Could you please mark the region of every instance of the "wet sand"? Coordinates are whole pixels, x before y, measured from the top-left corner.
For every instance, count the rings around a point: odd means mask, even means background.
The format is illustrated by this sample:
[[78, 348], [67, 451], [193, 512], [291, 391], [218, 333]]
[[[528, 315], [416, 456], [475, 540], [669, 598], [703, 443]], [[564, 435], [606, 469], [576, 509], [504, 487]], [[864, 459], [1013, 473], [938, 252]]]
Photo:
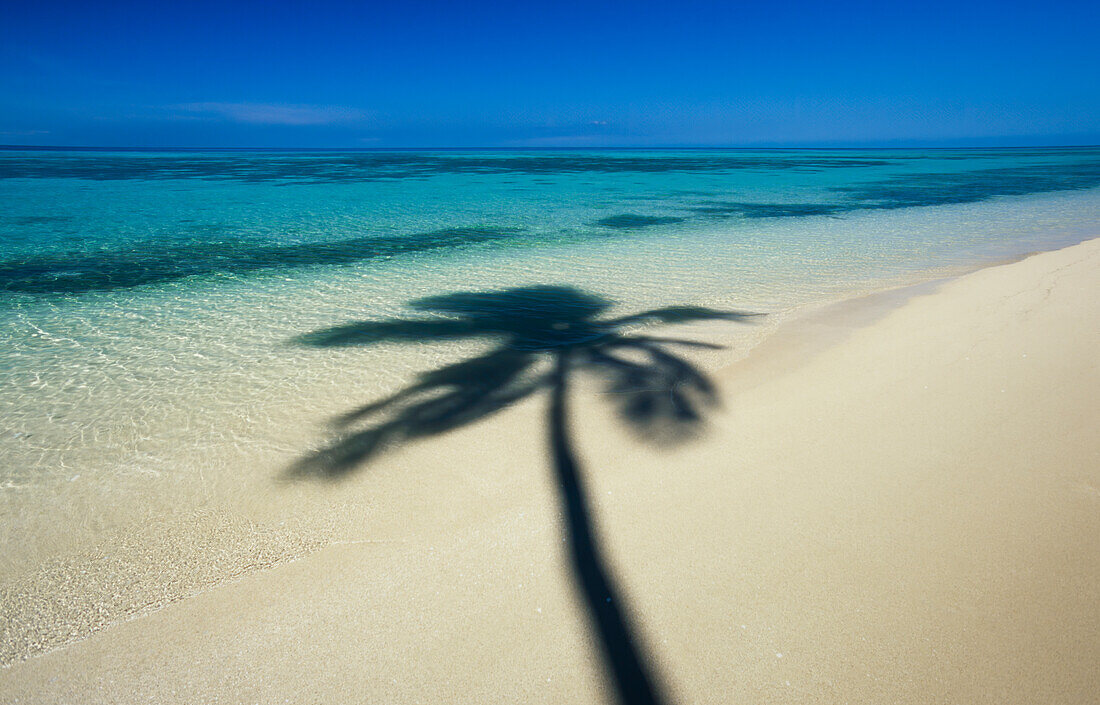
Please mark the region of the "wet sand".
[[[1100, 239], [899, 294], [808, 313], [714, 376], [723, 399], [704, 436], [675, 447], [653, 447], [624, 432], [599, 388], [577, 389], [571, 425], [604, 545], [651, 663], [674, 702], [842, 703], [847, 702], [1088, 703], [1100, 687], [1100, 403]], [[539, 398], [471, 427], [398, 450], [337, 486], [316, 486], [308, 511], [321, 511], [315, 498], [357, 496], [370, 513], [328, 546], [100, 630], [87, 638], [0, 670], [0, 700], [26, 703], [235, 702], [601, 702], [609, 697], [598, 652], [574, 588], [562, 540], [558, 498], [547, 462], [545, 399]]]

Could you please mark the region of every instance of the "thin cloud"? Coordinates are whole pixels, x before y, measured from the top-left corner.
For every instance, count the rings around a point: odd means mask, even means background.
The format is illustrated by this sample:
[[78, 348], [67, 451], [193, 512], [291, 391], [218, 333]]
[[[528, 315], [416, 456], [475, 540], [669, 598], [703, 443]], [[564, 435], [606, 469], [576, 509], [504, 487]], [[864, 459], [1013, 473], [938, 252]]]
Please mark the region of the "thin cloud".
[[368, 118], [368, 113], [357, 109], [341, 106], [329, 106], [282, 104], [202, 102], [177, 105], [172, 109], [184, 114], [179, 117], [216, 117], [240, 123], [294, 126], [359, 123]]

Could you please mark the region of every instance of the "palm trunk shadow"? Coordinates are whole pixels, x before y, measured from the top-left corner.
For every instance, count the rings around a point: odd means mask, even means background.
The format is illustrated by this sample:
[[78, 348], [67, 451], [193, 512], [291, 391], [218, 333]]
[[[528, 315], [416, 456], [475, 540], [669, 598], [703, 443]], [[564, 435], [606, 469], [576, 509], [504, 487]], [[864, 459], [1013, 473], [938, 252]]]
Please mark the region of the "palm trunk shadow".
[[594, 533], [588, 502], [574, 454], [568, 438], [566, 404], [569, 351], [558, 351], [551, 383], [551, 401], [549, 411], [550, 450], [564, 506], [572, 567], [579, 581], [579, 587], [600, 641], [604, 658], [620, 702], [629, 705], [656, 705], [664, 702], [656, 682], [649, 670], [627, 618], [620, 608], [623, 603], [611, 577], [607, 573]]

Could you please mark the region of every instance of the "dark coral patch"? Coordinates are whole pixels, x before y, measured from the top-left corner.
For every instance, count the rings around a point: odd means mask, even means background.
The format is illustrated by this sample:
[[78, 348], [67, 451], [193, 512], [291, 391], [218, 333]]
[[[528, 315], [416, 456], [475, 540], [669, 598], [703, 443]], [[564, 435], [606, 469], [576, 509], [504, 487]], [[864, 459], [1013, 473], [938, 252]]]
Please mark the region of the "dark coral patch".
[[454, 250], [505, 243], [521, 235], [520, 229], [485, 226], [451, 228], [400, 236], [365, 236], [349, 239], [287, 245], [258, 245], [253, 242], [230, 239], [219, 239], [159, 244], [155, 247], [132, 247], [106, 248], [81, 253], [49, 254], [0, 262], [0, 290], [39, 294], [74, 294], [127, 288], [176, 280], [186, 277], [220, 274], [241, 274], [265, 270], [353, 264], [427, 252]]
[[605, 227], [617, 229], [635, 229], [682, 222], [686, 219], [679, 217], [662, 217], [631, 214], [623, 214], [612, 216], [598, 220], [595, 224]]

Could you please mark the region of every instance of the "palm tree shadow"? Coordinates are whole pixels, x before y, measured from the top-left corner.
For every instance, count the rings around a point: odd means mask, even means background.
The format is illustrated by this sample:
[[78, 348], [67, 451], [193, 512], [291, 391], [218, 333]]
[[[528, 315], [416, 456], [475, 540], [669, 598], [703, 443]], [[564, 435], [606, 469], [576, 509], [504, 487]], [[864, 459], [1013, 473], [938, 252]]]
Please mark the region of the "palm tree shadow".
[[486, 337], [496, 344], [487, 353], [421, 374], [418, 380], [389, 397], [361, 406], [335, 419], [339, 434], [330, 444], [301, 458], [289, 471], [292, 476], [335, 479], [348, 474], [387, 448], [444, 432], [478, 421], [542, 390], [549, 391], [548, 429], [551, 455], [564, 507], [571, 563], [602, 647], [602, 653], [620, 702], [633, 704], [660, 703], [664, 701], [629, 622], [629, 614], [607, 569], [596, 538], [581, 472], [568, 434], [568, 386], [575, 370], [594, 373], [604, 381], [618, 402], [620, 416], [646, 439], [670, 442], [688, 437], [699, 427], [705, 409], [716, 404], [715, 388], [704, 372], [671, 350], [680, 347], [722, 347], [689, 340], [648, 336], [629, 331], [645, 324], [717, 320], [742, 321], [757, 314], [696, 307], [665, 307], [619, 318], [602, 318], [613, 302], [569, 287], [536, 286], [486, 292], [461, 292], [416, 300], [409, 306], [430, 316], [360, 322], [314, 331], [296, 339], [299, 343], [316, 347], [357, 346], [399, 341], [413, 342]]

